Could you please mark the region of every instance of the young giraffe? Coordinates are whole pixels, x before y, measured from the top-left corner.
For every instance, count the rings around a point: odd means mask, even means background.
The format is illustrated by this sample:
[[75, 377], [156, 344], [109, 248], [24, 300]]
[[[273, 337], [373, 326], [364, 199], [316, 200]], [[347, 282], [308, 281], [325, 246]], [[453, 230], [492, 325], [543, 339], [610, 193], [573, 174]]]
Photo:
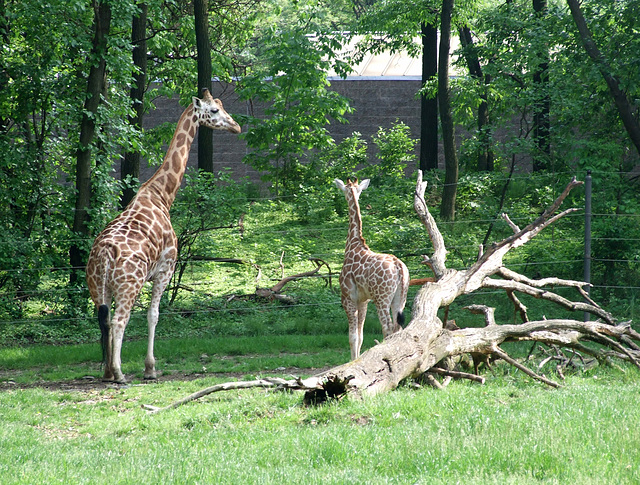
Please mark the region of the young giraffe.
[[349, 227], [343, 267], [339, 278], [342, 304], [347, 314], [349, 327], [349, 339], [352, 361], [359, 356], [363, 338], [363, 329], [368, 303], [373, 298], [382, 327], [383, 336], [386, 337], [399, 330], [404, 322], [403, 312], [406, 301], [409, 282], [409, 273], [405, 264], [393, 255], [375, 253], [369, 249], [362, 235], [362, 222], [358, 200], [361, 192], [369, 186], [369, 179], [360, 182], [348, 180], [346, 184], [335, 178], [334, 183], [342, 190], [348, 203], [349, 217]]
[[[155, 328], [158, 320], [161, 297], [173, 274], [177, 255], [177, 241], [170, 219], [169, 211], [179, 189], [185, 170], [191, 145], [199, 125], [238, 134], [242, 129], [224, 109], [220, 100], [214, 99], [205, 88], [202, 99], [193, 96], [193, 102], [184, 111], [180, 118], [163, 163], [153, 176], [139, 188], [138, 193], [121, 214], [112, 221], [95, 239], [89, 257], [86, 269], [87, 282], [92, 299], [98, 310], [98, 318], [102, 336], [103, 356], [105, 364], [104, 379], [120, 383], [126, 382], [121, 369], [121, 350], [124, 333], [134, 303], [144, 283], [149, 280], [153, 283], [151, 300], [148, 311], [148, 348], [145, 360], [144, 379], [156, 379], [155, 360], [153, 351]], [[113, 319], [109, 320], [112, 298], [116, 301]]]

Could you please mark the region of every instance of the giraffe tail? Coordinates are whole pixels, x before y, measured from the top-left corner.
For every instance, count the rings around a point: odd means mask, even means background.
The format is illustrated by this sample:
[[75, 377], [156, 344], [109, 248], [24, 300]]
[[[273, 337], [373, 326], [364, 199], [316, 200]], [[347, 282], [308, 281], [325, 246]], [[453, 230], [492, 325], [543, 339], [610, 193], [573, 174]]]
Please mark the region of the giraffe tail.
[[109, 327], [108, 323], [109, 313], [109, 307], [103, 304], [98, 307], [98, 321], [101, 333], [101, 342], [103, 357], [103, 363], [106, 363], [107, 355], [107, 350], [109, 335]]
[[405, 320], [405, 318], [403, 310], [400, 310], [397, 315], [397, 322], [399, 329], [400, 329], [404, 328]]

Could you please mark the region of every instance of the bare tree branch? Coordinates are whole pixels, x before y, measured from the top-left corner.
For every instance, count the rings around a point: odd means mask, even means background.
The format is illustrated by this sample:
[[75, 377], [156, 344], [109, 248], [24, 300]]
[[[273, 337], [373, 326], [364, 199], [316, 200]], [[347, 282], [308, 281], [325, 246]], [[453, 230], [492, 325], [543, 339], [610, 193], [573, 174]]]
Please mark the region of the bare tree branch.
[[557, 388], [561, 387], [559, 384], [544, 377], [535, 373], [526, 367], [517, 362], [516, 360], [511, 358], [507, 353], [497, 348], [492, 352], [499, 357], [520, 370], [531, 377], [544, 383], [552, 387]]
[[143, 408], [154, 414], [160, 412], [175, 408], [198, 399], [205, 396], [216, 392], [239, 389], [262, 388], [273, 388], [281, 390], [287, 389], [294, 390], [308, 390], [311, 388], [306, 385], [304, 380], [297, 378], [290, 380], [286, 380], [278, 378], [272, 378], [268, 377], [249, 381], [236, 381], [223, 383], [212, 386], [194, 393], [169, 405], [162, 408], [149, 405], [143, 405]]

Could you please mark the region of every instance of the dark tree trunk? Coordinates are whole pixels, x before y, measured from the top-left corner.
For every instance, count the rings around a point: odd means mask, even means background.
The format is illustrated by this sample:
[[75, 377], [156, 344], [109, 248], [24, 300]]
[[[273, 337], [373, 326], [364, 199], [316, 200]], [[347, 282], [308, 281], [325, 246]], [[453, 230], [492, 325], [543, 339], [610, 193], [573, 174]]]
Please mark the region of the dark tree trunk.
[[[194, 0], [194, 9], [196, 40], [197, 54], [198, 86], [199, 94], [205, 88], [211, 91], [212, 69], [208, 25], [208, 0]], [[213, 131], [209, 128], [202, 126], [198, 132], [198, 168], [204, 171], [213, 172], [213, 139], [212, 135]]]
[[[534, 105], [533, 112], [533, 137], [538, 150], [533, 160], [533, 171], [539, 171], [549, 167], [549, 162], [551, 153], [550, 136], [550, 107], [549, 84], [548, 70], [549, 64], [549, 54], [548, 49], [542, 53], [542, 59], [537, 65], [533, 76], [533, 80], [538, 92], [537, 100]], [[533, 0], [533, 9], [540, 22], [547, 15], [547, 0]]]
[[71, 269], [70, 283], [75, 284], [79, 279], [78, 271], [84, 269], [87, 253], [87, 247], [81, 241], [89, 235], [87, 225], [91, 194], [91, 146], [96, 131], [95, 120], [105, 81], [107, 41], [109, 33], [111, 20], [111, 10], [108, 2], [94, 1], [94, 35], [92, 49], [88, 61], [92, 63], [87, 81], [86, 99], [84, 105], [84, 112], [81, 120], [79, 146], [77, 151], [76, 184], [77, 193], [73, 226], [73, 231], [81, 242], [74, 242], [70, 248], [70, 258]]
[[477, 54], [474, 49], [473, 39], [469, 27], [466, 26], [460, 29], [460, 36], [461, 42], [464, 48], [464, 54], [469, 70], [471, 76], [476, 79], [478, 83], [483, 83], [485, 88], [480, 96], [481, 100], [478, 110], [478, 137], [480, 144], [478, 155], [477, 168], [480, 171], [493, 171], [494, 165], [494, 156], [491, 149], [492, 141], [492, 135], [489, 123], [489, 119], [488, 98], [486, 92], [486, 86], [490, 83], [490, 79], [489, 75], [483, 76], [482, 69]]
[[[4, 48], [6, 45], [8, 48], [9, 40], [9, 30], [10, 28], [9, 21], [6, 15], [5, 0], [0, 0], [0, 47]], [[9, 76], [6, 71], [6, 67], [2, 61], [0, 56], [0, 92], [3, 92], [9, 81]], [[9, 121], [1, 117], [0, 118], [0, 132], [4, 132]]]
[[439, 53], [438, 84], [438, 94], [445, 160], [445, 183], [440, 211], [440, 215], [443, 220], [454, 220], [458, 177], [458, 162], [455, 143], [455, 133], [451, 106], [449, 76], [449, 68], [448, 70], [451, 32], [451, 19], [455, 0], [443, 0], [443, 6], [441, 16], [441, 25]]
[[567, 0], [574, 20], [587, 53], [595, 63], [608, 86], [617, 108], [624, 126], [639, 154], [640, 154], [640, 126], [634, 117], [632, 107], [626, 95], [620, 88], [618, 79], [612, 74], [611, 69], [604, 56], [597, 47], [580, 9], [578, 0]]
[[[135, 114], [129, 118], [129, 122], [136, 130], [141, 131], [144, 113], [144, 95], [146, 90], [147, 60], [146, 25], [147, 17], [147, 3], [139, 3], [139, 14], [133, 17], [132, 24], [133, 63], [137, 69], [130, 92], [130, 98]], [[141, 154], [139, 150], [133, 150], [125, 153], [121, 163], [121, 177], [123, 181], [129, 176], [134, 179], [138, 179], [140, 174], [140, 164]], [[134, 187], [125, 187], [121, 199], [121, 209], [125, 208], [135, 195], [138, 190]]]
[[[423, 95], [421, 97], [421, 121], [420, 144], [420, 169], [424, 171], [438, 168], [438, 101], [437, 97], [429, 98]], [[422, 86], [431, 78], [437, 75], [438, 52], [437, 35], [437, 29], [435, 25], [423, 23], [421, 27], [422, 35]]]

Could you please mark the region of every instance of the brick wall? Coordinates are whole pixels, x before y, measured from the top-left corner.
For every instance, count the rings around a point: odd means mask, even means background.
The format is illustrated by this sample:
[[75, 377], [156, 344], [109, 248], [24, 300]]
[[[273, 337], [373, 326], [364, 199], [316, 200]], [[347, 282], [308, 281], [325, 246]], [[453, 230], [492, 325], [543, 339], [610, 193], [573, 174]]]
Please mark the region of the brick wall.
[[[398, 80], [390, 79], [334, 80], [331, 84], [331, 89], [348, 98], [355, 111], [347, 117], [349, 124], [342, 124], [335, 122], [327, 128], [337, 142], [349, 136], [355, 131], [360, 132], [372, 151], [371, 135], [377, 133], [379, 126], [388, 129], [397, 119], [410, 127], [412, 137], [419, 140], [420, 118], [420, 104], [415, 95], [420, 86], [420, 81], [412, 78]], [[247, 150], [246, 143], [236, 135], [224, 132], [214, 132], [214, 170], [218, 171], [229, 166], [235, 178], [247, 177], [258, 182], [260, 174], [241, 162]], [[177, 99], [161, 98], [155, 101], [156, 109], [147, 114], [144, 119], [144, 126], [148, 129], [166, 122], [176, 123], [183, 110]], [[215, 85], [212, 94], [222, 100], [226, 110], [232, 114], [249, 114], [251, 109], [258, 117], [264, 107], [257, 104], [240, 101], [232, 89], [224, 89], [222, 85]], [[190, 153], [189, 166], [197, 166], [197, 136]], [[144, 166], [141, 170], [141, 180], [145, 182], [152, 174], [155, 169]], [[419, 151], [419, 145], [416, 149], [416, 158]]]

